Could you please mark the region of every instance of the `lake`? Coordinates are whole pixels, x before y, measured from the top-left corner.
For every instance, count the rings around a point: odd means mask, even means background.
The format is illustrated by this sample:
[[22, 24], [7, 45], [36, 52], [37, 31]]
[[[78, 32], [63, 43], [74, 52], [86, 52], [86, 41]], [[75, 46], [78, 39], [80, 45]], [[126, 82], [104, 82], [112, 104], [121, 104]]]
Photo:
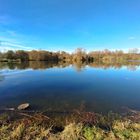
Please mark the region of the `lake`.
[[67, 111], [71, 111], [75, 109], [82, 109], [88, 111], [100, 113], [106, 113], [110, 111], [119, 112], [122, 107], [126, 107], [137, 110], [140, 110], [140, 68], [139, 64], [103, 64], [97, 63], [89, 64], [71, 64], [63, 63], [33, 62], [27, 62], [29, 63], [17, 64], [8, 64], [2, 63], [0, 66], [0, 107], [1, 109], [9, 107], [17, 107], [19, 104], [27, 102], [31, 104], [31, 110], [60, 112]]

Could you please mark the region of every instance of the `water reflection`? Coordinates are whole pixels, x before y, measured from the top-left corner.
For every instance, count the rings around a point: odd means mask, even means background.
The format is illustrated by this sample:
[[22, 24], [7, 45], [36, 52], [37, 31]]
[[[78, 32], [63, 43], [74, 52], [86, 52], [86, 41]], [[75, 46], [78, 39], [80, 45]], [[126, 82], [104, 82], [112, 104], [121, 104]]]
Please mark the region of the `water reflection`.
[[[31, 62], [19, 63], [0, 63], [0, 107], [15, 107], [19, 104], [26, 102], [30, 102], [32, 109], [54, 111], [71, 111], [72, 109], [83, 108], [88, 111], [100, 112], [117, 111], [123, 106], [138, 110], [140, 109], [140, 95], [139, 93], [140, 89], [139, 82], [140, 84], [139, 71], [135, 71], [139, 68], [140, 62], [111, 63], [105, 63], [101, 62], [87, 63], [77, 62], [79, 63], [55, 62], [47, 62], [29, 61]], [[136, 72], [129, 72], [134, 71]]]
[[0, 75], [0, 82], [4, 80], [4, 76], [2, 75]]
[[136, 69], [140, 66], [140, 62], [139, 61], [137, 62], [138, 61], [130, 62], [130, 61], [122, 63], [109, 63], [97, 62], [89, 63], [83, 62], [85, 63], [80, 62], [74, 63], [70, 63], [62, 61], [57, 62], [55, 61], [47, 62], [49, 61], [28, 61], [30, 62], [16, 63], [0, 63], [0, 70], [4, 69], [8, 69], [13, 70], [17, 69], [21, 70], [26, 69], [31, 69], [35, 70], [40, 69], [45, 69], [57, 67], [58, 68], [64, 68], [70, 66], [68, 65], [73, 65], [75, 69], [79, 72], [87, 66], [95, 68], [110, 69], [108, 68], [120, 69], [125, 66], [126, 66], [128, 70], [133, 71], [138, 70]]

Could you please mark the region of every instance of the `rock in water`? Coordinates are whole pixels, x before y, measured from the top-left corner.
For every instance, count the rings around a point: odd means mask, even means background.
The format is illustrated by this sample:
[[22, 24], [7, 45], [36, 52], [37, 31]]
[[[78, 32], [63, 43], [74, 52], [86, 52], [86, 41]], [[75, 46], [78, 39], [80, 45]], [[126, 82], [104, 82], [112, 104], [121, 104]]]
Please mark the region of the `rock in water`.
[[26, 103], [22, 104], [18, 106], [18, 110], [24, 110], [28, 108], [29, 107], [29, 103]]

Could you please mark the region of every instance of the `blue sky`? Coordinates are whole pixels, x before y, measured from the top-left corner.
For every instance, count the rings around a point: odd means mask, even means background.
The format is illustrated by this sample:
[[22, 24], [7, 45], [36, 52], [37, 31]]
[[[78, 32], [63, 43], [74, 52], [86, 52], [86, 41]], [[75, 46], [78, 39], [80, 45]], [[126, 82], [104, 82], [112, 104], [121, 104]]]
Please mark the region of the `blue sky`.
[[140, 48], [140, 0], [0, 0], [0, 50], [15, 49], [22, 49], [26, 50], [39, 49], [43, 49], [52, 51], [63, 50], [68, 51], [72, 51], [79, 47], [85, 48], [87, 51], [94, 50], [101, 50], [106, 48], [111, 50], [120, 49], [127, 50], [130, 48]]

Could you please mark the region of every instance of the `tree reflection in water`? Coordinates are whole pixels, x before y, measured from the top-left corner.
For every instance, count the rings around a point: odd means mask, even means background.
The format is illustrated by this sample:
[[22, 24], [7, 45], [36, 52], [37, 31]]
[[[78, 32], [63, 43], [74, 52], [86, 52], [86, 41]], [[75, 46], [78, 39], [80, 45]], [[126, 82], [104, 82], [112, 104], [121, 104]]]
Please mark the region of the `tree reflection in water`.
[[[140, 66], [140, 62], [132, 62], [128, 61], [124, 63], [105, 63], [101, 61], [96, 61], [91, 63], [79, 61], [77, 62], [73, 62], [57, 61], [26, 61], [28, 62], [16, 63], [3, 63], [5, 62], [0, 63], [0, 70], [4, 69], [8, 68], [6, 69], [12, 69], [10, 70], [17, 69], [21, 69], [19, 70], [26, 69], [35, 69], [33, 70], [42, 69], [47, 69], [56, 67], [61, 68], [67, 67], [68, 66], [73, 65], [74, 68], [79, 72], [85, 68], [87, 66], [95, 68], [99, 68], [106, 69], [110, 68], [119, 69], [123, 67], [124, 66], [126, 66], [128, 70], [134, 71], [137, 70], [138, 66]], [[0, 75], [0, 80], [3, 79], [2, 75], [1, 77]]]

